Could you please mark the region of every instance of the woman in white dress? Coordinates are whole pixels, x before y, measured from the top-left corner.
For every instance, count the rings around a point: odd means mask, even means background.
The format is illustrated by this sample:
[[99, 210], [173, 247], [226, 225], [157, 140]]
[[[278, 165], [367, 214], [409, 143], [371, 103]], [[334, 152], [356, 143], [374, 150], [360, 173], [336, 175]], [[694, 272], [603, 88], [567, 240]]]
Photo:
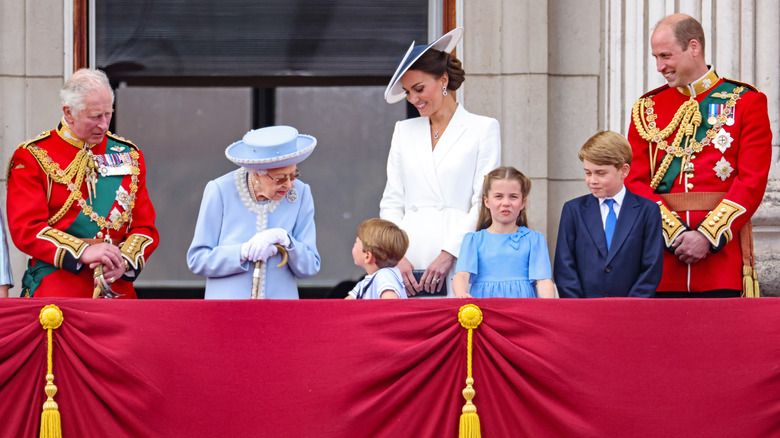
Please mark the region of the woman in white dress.
[[[464, 234], [475, 230], [481, 199], [481, 192], [484, 175], [500, 165], [501, 152], [499, 124], [496, 119], [472, 114], [455, 101], [454, 94], [466, 77], [461, 63], [451, 52], [461, 37], [464, 29], [456, 28], [429, 45], [412, 45], [402, 59], [385, 92], [385, 98], [389, 104], [405, 99], [417, 108], [421, 117], [396, 122], [387, 167], [387, 182], [380, 205], [380, 217], [394, 222], [407, 232], [411, 243], [405, 257], [398, 265], [403, 275], [408, 294], [440, 292], [445, 283], [448, 296], [453, 296], [451, 284], [455, 262]], [[418, 270], [419, 281], [415, 278], [413, 270]]]

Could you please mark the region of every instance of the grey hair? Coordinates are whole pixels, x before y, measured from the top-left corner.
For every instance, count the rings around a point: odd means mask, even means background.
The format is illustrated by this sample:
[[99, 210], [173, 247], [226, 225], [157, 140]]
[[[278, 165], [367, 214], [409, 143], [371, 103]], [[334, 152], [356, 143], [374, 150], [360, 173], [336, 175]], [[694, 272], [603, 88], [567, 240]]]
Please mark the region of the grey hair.
[[69, 107], [72, 115], [76, 117], [85, 107], [84, 99], [89, 93], [103, 89], [108, 90], [111, 94], [113, 106], [115, 96], [106, 75], [102, 70], [82, 68], [75, 72], [65, 83], [60, 91], [60, 99], [63, 107]]
[[253, 169], [247, 168], [248, 171], [258, 176], [262, 176], [263, 175], [268, 174], [268, 169]]

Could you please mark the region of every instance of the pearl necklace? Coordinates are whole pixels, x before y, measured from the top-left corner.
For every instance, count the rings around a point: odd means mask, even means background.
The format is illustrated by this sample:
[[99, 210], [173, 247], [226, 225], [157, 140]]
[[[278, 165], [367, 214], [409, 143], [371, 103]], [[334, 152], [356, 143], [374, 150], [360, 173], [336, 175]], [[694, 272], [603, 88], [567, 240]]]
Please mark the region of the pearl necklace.
[[[236, 188], [243, 203], [249, 211], [257, 214], [256, 227], [256, 231], [260, 232], [267, 229], [267, 222], [268, 214], [272, 213], [277, 207], [280, 201], [269, 200], [266, 202], [258, 202], [255, 197], [251, 182], [248, 173], [245, 168], [241, 167], [234, 174], [234, 179]], [[265, 298], [265, 292], [267, 269], [267, 263], [264, 263], [260, 272], [259, 283], [258, 297]]]

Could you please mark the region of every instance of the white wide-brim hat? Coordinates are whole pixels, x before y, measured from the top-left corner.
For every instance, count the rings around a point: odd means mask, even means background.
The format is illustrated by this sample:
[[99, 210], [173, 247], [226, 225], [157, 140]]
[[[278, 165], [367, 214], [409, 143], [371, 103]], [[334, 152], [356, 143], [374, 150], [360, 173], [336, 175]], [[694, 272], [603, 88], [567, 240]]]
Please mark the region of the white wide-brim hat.
[[452, 30], [429, 45], [419, 45], [415, 46], [413, 42], [400, 62], [385, 91], [384, 96], [387, 102], [391, 104], [398, 102], [405, 99], [406, 95], [400, 82], [401, 78], [412, 65], [429, 49], [434, 49], [448, 53], [452, 52], [463, 35], [463, 28], [458, 27]]
[[249, 131], [243, 136], [242, 140], [234, 143], [226, 148], [225, 154], [228, 159], [237, 165], [251, 169], [270, 169], [284, 167], [299, 163], [307, 158], [313, 151], [317, 143], [316, 139], [312, 136], [301, 134], [294, 127], [288, 126], [272, 126]]

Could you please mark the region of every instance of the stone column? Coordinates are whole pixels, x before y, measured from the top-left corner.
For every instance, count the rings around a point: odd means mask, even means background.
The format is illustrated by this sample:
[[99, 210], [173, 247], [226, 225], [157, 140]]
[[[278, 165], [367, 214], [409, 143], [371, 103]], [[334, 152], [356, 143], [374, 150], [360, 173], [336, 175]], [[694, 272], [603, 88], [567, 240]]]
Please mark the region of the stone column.
[[[63, 2], [39, 0], [3, 0], [0, 16], [0, 119], [0, 162], [2, 166], [0, 195], [4, 214], [6, 205], [6, 166], [15, 148], [22, 142], [44, 131], [55, 128], [62, 114], [59, 101], [59, 90], [63, 82], [64, 36]], [[25, 269], [26, 257], [14, 247], [9, 237], [9, 242], [15, 286], [10, 292], [10, 296], [19, 296], [21, 277]]]
[[514, 166], [533, 180], [528, 210], [529, 220], [533, 228], [548, 234], [546, 205], [548, 173], [547, 167], [548, 111], [548, 2], [543, 0], [483, 0], [478, 1], [465, 1], [462, 13], [465, 32], [462, 57], [466, 74], [462, 98], [464, 105], [470, 112], [497, 118], [501, 125], [502, 149], [502, 164]]

